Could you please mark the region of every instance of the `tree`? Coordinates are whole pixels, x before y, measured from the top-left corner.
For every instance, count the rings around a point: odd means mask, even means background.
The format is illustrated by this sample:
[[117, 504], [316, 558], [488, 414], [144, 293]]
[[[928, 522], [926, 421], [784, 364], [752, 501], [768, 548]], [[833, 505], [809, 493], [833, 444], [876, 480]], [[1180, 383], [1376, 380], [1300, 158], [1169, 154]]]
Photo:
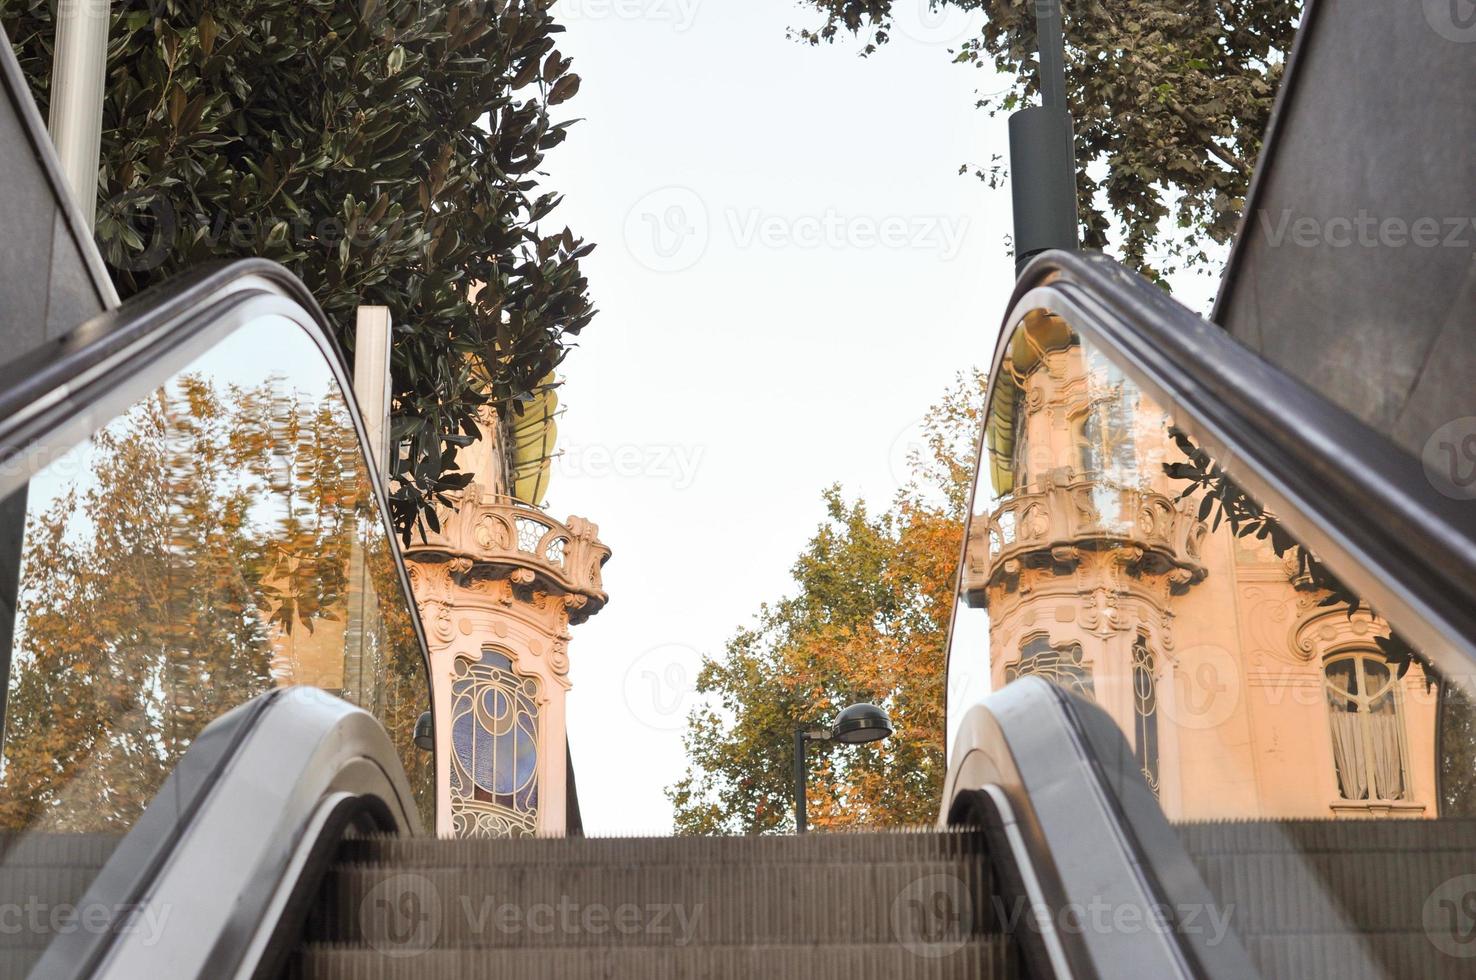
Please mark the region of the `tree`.
[[[1206, 262], [1208, 244], [1228, 242], [1234, 233], [1302, 7], [1302, 0], [1085, 0], [1064, 2], [1068, 103], [1075, 120], [1079, 207], [1084, 245], [1104, 249], [1114, 223], [1120, 227], [1122, 260], [1151, 276]], [[930, 7], [984, 12], [982, 36], [968, 39], [953, 55], [959, 63], [993, 67], [1013, 79], [1007, 92], [984, 97], [979, 104], [991, 113], [1018, 109], [1037, 91], [1034, 0], [927, 0]], [[798, 36], [812, 44], [832, 41], [842, 32], [867, 35], [866, 55], [887, 41], [893, 28], [894, 0], [804, 0], [827, 18], [819, 28], [801, 30]], [[999, 167], [979, 168], [980, 177], [998, 179]]]
[[692, 834], [749, 833], [793, 829], [792, 738], [797, 725], [825, 722], [853, 701], [875, 701], [887, 708], [898, 731], [887, 741], [834, 751], [820, 745], [810, 771], [809, 813], [815, 827], [910, 825], [931, 822], [944, 777], [944, 648], [984, 394], [984, 377], [964, 374], [924, 421], [927, 448], [910, 457], [912, 478], [884, 513], [874, 516], [864, 501], [846, 502], [837, 486], [824, 491], [828, 515], [793, 567], [797, 593], [761, 608], [755, 625], [737, 631], [723, 657], [704, 659], [697, 690], [707, 699], [690, 715], [685, 743], [690, 761], [686, 775], [668, 790], [678, 832]]
[[0, 828], [42, 827], [58, 831], [123, 830], [131, 826], [203, 727], [228, 710], [280, 684], [321, 682], [323, 673], [342, 677], [343, 693], [375, 713], [392, 733], [422, 804], [430, 798], [429, 757], [411, 745], [415, 717], [427, 707], [424, 668], [347, 411], [336, 392], [316, 400], [276, 379], [250, 388], [218, 385], [197, 374], [184, 375], [140, 403], [47, 473], [60, 478], [76, 462], [81, 474], [34, 503], [27, 524], [0, 785]]
[[[121, 295], [129, 296], [186, 268], [215, 259], [260, 255], [283, 263], [305, 281], [351, 351], [356, 306], [388, 305], [396, 327], [393, 360], [394, 438], [411, 450], [398, 460], [392, 500], [397, 525], [407, 538], [416, 519], [471, 478], [457, 470], [457, 450], [474, 440], [477, 409], [489, 400], [506, 416], [538, 389], [594, 313], [578, 261], [592, 249], [568, 229], [544, 228], [561, 198], [537, 187], [544, 154], [565, 140], [570, 123], [553, 119], [554, 110], [577, 92], [581, 81], [555, 47], [551, 0], [358, 0], [119, 0], [112, 8], [96, 235]], [[0, 18], [45, 117], [55, 31], [52, 0], [0, 0]]]

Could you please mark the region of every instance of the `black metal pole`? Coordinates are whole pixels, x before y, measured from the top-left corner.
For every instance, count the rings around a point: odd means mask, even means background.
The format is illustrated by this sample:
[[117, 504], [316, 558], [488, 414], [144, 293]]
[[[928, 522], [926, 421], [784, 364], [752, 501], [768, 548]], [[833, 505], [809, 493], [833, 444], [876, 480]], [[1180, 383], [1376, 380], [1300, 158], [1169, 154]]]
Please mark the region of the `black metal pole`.
[[1011, 116], [1009, 122], [1014, 238], [1017, 274], [1034, 254], [1051, 249], [1074, 250], [1078, 245], [1073, 125], [1065, 103], [1064, 42], [1060, 0], [1036, 0], [1039, 76], [1042, 105], [1024, 108]]
[[1066, 107], [1064, 61], [1064, 38], [1060, 0], [1036, 0], [1035, 8], [1037, 24], [1039, 71], [1038, 81], [1041, 92], [1042, 105], [1047, 107], [1062, 108]]
[[796, 729], [794, 740], [794, 768], [796, 833], [802, 834], [807, 832], [807, 810], [806, 765], [805, 760], [807, 736], [806, 728]]

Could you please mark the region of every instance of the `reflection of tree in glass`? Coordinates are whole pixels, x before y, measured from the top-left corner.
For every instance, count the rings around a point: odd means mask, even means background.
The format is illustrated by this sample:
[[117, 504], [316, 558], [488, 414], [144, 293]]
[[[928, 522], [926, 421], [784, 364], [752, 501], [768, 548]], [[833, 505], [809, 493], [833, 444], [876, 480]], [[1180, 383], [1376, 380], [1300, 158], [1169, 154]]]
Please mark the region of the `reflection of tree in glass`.
[[[405, 769], [426, 828], [434, 827], [435, 785], [434, 756], [414, 745], [414, 727], [421, 713], [429, 709], [429, 686], [422, 655], [407, 602], [390, 599], [379, 604], [379, 632], [376, 647], [383, 662], [376, 664], [374, 675], [382, 680], [372, 699], [366, 697], [358, 702], [377, 717], [389, 733]], [[376, 596], [392, 597], [401, 593], [402, 588], [388, 538], [367, 496], [362, 509], [368, 531], [367, 564], [369, 582]]]
[[0, 826], [42, 825], [55, 830], [117, 829], [131, 824], [201, 728], [218, 715], [273, 685], [274, 634], [310, 632], [325, 620], [341, 619], [359, 490], [355, 435], [337, 398], [311, 405], [279, 383], [220, 392], [200, 376], [186, 376], [160, 390], [94, 438], [89, 478], [33, 510], [28, 519], [18, 629], [0, 791]]
[[[1369, 609], [1368, 604], [1344, 584], [1309, 550], [1298, 542], [1265, 507], [1231, 479], [1206, 451], [1197, 446], [1182, 429], [1171, 427], [1169, 431], [1184, 459], [1163, 464], [1164, 472], [1172, 479], [1187, 481], [1189, 485], [1177, 497], [1181, 501], [1201, 491], [1198, 519], [1207, 522], [1213, 517], [1212, 530], [1217, 530], [1223, 521], [1237, 538], [1250, 537], [1267, 543], [1277, 557], [1291, 561], [1294, 565], [1293, 578], [1305, 581], [1310, 588], [1322, 595], [1318, 606], [1345, 608], [1350, 619], [1360, 608]], [[1416, 650], [1397, 632], [1391, 630], [1390, 636], [1375, 636], [1375, 642], [1388, 661], [1397, 667], [1398, 676], [1402, 679], [1413, 662], [1419, 662], [1431, 684], [1439, 678], [1438, 669]]]
[[[1322, 595], [1319, 606], [1342, 606], [1350, 616], [1366, 603], [1334, 575], [1318, 558], [1291, 536], [1265, 508], [1235, 483], [1203, 449], [1197, 447], [1184, 431], [1174, 428], [1170, 432], [1184, 459], [1163, 466], [1170, 478], [1188, 481], [1189, 486], [1179, 495], [1181, 500], [1202, 489], [1199, 519], [1206, 520], [1213, 514], [1216, 529], [1223, 520], [1237, 537], [1251, 537], [1268, 542], [1276, 556], [1294, 561], [1294, 573]], [[1374, 636], [1374, 642], [1401, 679], [1413, 663], [1420, 663], [1427, 684], [1438, 691], [1436, 749], [1440, 788], [1440, 811], [1442, 815], [1476, 815], [1476, 706], [1467, 692], [1392, 628], [1388, 636]]]

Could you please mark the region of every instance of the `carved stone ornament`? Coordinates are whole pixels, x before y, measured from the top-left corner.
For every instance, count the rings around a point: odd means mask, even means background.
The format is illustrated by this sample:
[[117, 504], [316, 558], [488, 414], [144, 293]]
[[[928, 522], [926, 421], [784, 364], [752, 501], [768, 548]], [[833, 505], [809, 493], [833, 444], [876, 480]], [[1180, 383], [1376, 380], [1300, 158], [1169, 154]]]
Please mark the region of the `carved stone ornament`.
[[577, 624], [600, 610], [609, 599], [601, 580], [601, 568], [612, 552], [598, 538], [597, 525], [578, 516], [561, 523], [540, 510], [488, 492], [478, 484], [472, 484], [460, 496], [455, 506], [440, 509], [440, 531], [423, 530], [406, 551], [406, 557], [427, 565], [446, 562], [458, 577], [467, 577], [475, 568], [477, 577], [502, 576], [521, 586], [534, 586], [553, 594], [581, 599], [569, 607]]

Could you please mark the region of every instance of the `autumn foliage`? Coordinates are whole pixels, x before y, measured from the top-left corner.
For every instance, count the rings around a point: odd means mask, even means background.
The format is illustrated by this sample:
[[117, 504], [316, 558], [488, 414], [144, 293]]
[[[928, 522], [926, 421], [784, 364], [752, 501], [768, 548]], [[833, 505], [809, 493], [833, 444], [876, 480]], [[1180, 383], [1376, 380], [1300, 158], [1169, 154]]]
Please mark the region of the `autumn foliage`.
[[808, 802], [813, 827], [915, 825], [933, 820], [944, 777], [945, 643], [983, 397], [983, 377], [967, 374], [931, 409], [923, 424], [925, 446], [910, 457], [911, 478], [885, 511], [875, 514], [864, 500], [847, 501], [837, 486], [823, 492], [829, 514], [793, 565], [796, 592], [760, 609], [756, 622], [734, 634], [724, 656], [706, 659], [697, 684], [705, 702], [690, 715], [686, 743], [690, 761], [686, 775], [669, 790], [679, 833], [720, 835], [793, 829], [792, 738], [797, 725], [826, 723], [848, 704], [865, 699], [885, 706], [898, 732], [885, 742], [837, 750], [817, 745], [811, 757]]

